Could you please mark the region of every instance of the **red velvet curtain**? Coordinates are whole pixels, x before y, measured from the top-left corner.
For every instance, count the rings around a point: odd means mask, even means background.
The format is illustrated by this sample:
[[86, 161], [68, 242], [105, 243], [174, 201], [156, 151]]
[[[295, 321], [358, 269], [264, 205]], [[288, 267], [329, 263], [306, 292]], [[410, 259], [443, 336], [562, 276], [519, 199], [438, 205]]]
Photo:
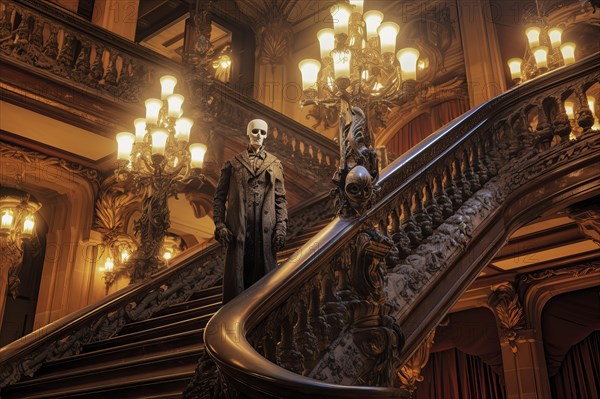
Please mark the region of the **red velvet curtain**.
[[595, 331], [580, 343], [572, 347], [566, 355], [559, 371], [554, 377], [550, 378], [550, 383], [553, 399], [598, 399], [600, 390], [600, 331]]
[[431, 116], [427, 113], [418, 116], [403, 126], [399, 132], [386, 143], [386, 148], [388, 151], [398, 155], [402, 154], [417, 144], [426, 137], [433, 132], [431, 121]]
[[477, 356], [469, 355], [454, 348], [446, 351], [432, 353], [427, 365], [423, 371], [424, 381], [418, 384], [415, 399], [502, 399], [506, 397], [499, 375], [493, 372], [491, 367], [487, 365]]
[[567, 353], [572, 346], [580, 342], [593, 332], [600, 329], [600, 286], [589, 289], [572, 292], [553, 297], [544, 307], [541, 320], [544, 348], [549, 376], [553, 377], [559, 370]]
[[505, 398], [501, 352], [495, 318], [488, 308], [477, 308], [450, 314], [448, 318], [448, 323], [437, 328], [431, 355], [429, 361], [421, 373], [425, 380], [417, 385], [416, 399], [501, 399]]
[[549, 300], [542, 312], [542, 332], [548, 372], [553, 399], [599, 399], [600, 377], [600, 287], [594, 287], [589, 289], [559, 295]]
[[389, 152], [400, 155], [408, 150], [417, 144], [429, 135], [452, 120], [466, 112], [469, 108], [467, 99], [453, 99], [437, 105], [432, 108], [429, 113], [425, 113], [418, 116], [402, 127], [399, 132], [386, 143], [386, 147]]

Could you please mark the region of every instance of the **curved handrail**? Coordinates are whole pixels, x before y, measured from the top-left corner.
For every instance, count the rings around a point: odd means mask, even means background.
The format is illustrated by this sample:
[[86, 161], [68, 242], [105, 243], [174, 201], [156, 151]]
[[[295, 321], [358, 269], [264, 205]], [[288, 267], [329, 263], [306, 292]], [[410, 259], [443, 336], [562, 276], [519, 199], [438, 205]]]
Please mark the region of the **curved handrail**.
[[[287, 398], [303, 397], [307, 394], [314, 394], [320, 397], [331, 397], [358, 398], [366, 395], [370, 398], [399, 397], [405, 394], [402, 390], [390, 388], [344, 386], [326, 383], [291, 372], [269, 361], [252, 346], [247, 338], [254, 329], [313, 277], [348, 241], [349, 237], [354, 237], [364, 223], [379, 220], [378, 212], [412, 184], [416, 182], [434, 165], [460, 149], [463, 144], [474, 140], [476, 134], [486, 128], [492, 129], [496, 119], [510, 111], [520, 103], [594, 73], [600, 61], [600, 52], [570, 66], [564, 67], [518, 86], [479, 106], [434, 133], [394, 162], [381, 172], [381, 199], [371, 210], [361, 217], [352, 219], [336, 219], [306, 244], [285, 264], [223, 307], [208, 323], [204, 341], [208, 352], [228, 381], [249, 395], [260, 393], [276, 396], [284, 391]], [[408, 353], [414, 348], [415, 342], [409, 342]]]
[[[33, 373], [42, 365], [43, 361], [56, 358], [63, 354], [43, 352], [47, 348], [73, 334], [73, 332], [83, 328], [96, 328], [100, 321], [116, 312], [129, 312], [129, 316], [138, 309], [124, 310], [128, 304], [151, 300], [156, 305], [156, 300], [152, 295], [172, 280], [176, 281], [172, 285], [179, 289], [186, 284], [195, 284], [180, 277], [186, 274], [194, 274], [193, 278], [203, 285], [196, 288], [202, 289], [212, 285], [221, 277], [223, 264], [221, 245], [215, 242], [200, 244], [173, 258], [171, 267], [163, 269], [154, 274], [150, 280], [131, 284], [109, 295], [98, 302], [76, 311], [49, 324], [5, 346], [0, 349], [0, 371], [1, 387], [15, 380], [9, 381], [8, 376], [15, 370], [9, 370], [11, 366], [18, 367], [24, 364], [22, 372]], [[298, 232], [323, 218], [333, 214], [333, 209], [329, 204], [329, 194], [325, 193], [308, 202], [295, 207], [290, 211], [289, 223], [292, 230], [289, 238], [293, 238]], [[105, 338], [107, 334], [115, 333], [123, 325], [118, 323], [112, 331], [103, 331], [97, 328], [93, 333], [103, 334], [101, 338]], [[148, 318], [152, 313], [143, 312], [139, 317]], [[99, 339], [88, 334], [88, 340]], [[160, 308], [153, 308], [152, 312], [160, 311]], [[73, 351], [67, 350], [65, 354], [73, 354]], [[42, 350], [42, 354], [35, 354], [37, 350]], [[80, 346], [86, 342], [74, 343]], [[192, 291], [187, 291], [187, 296], [191, 295]], [[46, 359], [37, 359], [38, 355]]]

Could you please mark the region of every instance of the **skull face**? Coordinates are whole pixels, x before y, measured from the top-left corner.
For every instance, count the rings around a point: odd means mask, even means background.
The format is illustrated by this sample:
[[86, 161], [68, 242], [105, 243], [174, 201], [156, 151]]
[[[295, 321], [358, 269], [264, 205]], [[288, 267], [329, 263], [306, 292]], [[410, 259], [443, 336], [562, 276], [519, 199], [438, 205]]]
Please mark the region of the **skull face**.
[[263, 145], [263, 142], [267, 136], [268, 127], [267, 123], [263, 120], [259, 119], [255, 119], [250, 121], [247, 127], [247, 135], [249, 139], [250, 143], [253, 147], [258, 148]]
[[372, 185], [372, 179], [367, 169], [363, 166], [358, 165], [354, 167], [348, 174], [346, 178], [345, 190], [349, 203], [354, 209], [360, 213], [369, 203], [373, 192]]

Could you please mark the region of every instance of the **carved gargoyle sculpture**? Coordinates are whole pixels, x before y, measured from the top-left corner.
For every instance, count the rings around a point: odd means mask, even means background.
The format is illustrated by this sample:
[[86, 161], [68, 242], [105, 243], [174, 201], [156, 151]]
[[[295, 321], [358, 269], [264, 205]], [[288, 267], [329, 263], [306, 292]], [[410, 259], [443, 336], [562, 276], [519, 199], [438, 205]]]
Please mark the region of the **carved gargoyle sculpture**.
[[334, 176], [333, 181], [337, 186], [335, 193], [338, 197], [339, 203], [339, 215], [346, 217], [361, 215], [370, 207], [378, 188], [377, 182], [379, 174], [378, 160], [376, 152], [372, 145], [372, 139], [368, 128], [367, 119], [364, 112], [359, 107], [350, 107], [351, 122], [347, 125], [343, 116], [340, 122], [340, 143], [342, 156], [340, 167]]

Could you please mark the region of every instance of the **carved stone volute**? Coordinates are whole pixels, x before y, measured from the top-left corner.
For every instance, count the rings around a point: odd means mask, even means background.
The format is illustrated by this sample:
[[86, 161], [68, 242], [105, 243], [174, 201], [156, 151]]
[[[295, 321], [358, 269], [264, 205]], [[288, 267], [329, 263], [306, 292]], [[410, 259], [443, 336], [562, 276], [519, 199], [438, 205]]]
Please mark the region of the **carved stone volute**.
[[502, 335], [502, 339], [510, 346], [513, 353], [516, 354], [518, 350], [517, 341], [520, 337], [521, 330], [526, 327], [524, 315], [524, 310], [514, 287], [512, 283], [506, 282], [492, 287], [492, 293], [488, 299], [488, 303], [495, 315], [499, 323]]

